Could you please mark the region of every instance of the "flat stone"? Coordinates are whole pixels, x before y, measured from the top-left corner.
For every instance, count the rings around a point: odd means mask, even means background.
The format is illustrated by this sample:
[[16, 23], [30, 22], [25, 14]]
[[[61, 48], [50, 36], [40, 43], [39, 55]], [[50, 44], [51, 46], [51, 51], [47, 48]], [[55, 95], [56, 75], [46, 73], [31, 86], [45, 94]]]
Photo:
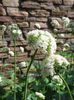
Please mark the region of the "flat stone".
[[50, 10], [54, 9], [54, 7], [53, 3], [47, 2], [49, 3], [44, 3], [46, 2], [42, 3], [41, 4], [41, 8], [43, 9]]
[[28, 21], [32, 22], [30, 21], [35, 22], [47, 22], [47, 18], [39, 17], [41, 18], [33, 17], [26, 17], [26, 19], [24, 20]]
[[67, 11], [61, 10], [60, 11], [59, 7], [58, 7], [53, 10], [52, 11], [52, 16], [59, 17], [57, 16], [61, 17], [67, 15]]
[[74, 2], [74, 0], [63, 0], [64, 5], [70, 6], [68, 5], [73, 6]]
[[21, 6], [24, 8], [40, 8], [40, 4], [36, 2], [30, 1], [25, 1], [21, 3]]
[[2, 2], [4, 6], [15, 7], [19, 6], [19, 0], [2, 0]]
[[15, 8], [7, 7], [7, 11], [8, 15], [13, 16], [14, 16], [18, 17], [19, 15], [19, 17], [24, 16], [28, 17], [26, 16], [28, 16], [28, 12], [24, 11], [19, 11], [18, 8]]
[[29, 12], [32, 16], [37, 16], [44, 17], [48, 17], [50, 14], [48, 11], [44, 10], [33, 10]]
[[5, 16], [0, 16], [0, 22], [12, 22], [12, 21], [11, 17]]
[[52, 0], [54, 4], [62, 4], [62, 0]]
[[[40, 24], [41, 28], [48, 28], [47, 23], [38, 22], [40, 23], [37, 24]], [[34, 28], [35, 22], [30, 22], [30, 28]], [[37, 22], [36, 21], [36, 23], [37, 23]]]
[[14, 15], [14, 13], [18, 12], [18, 8], [7, 7], [7, 11], [8, 15]]
[[69, 11], [68, 13], [68, 17], [73, 18], [74, 18], [74, 11]]
[[71, 10], [71, 6], [60, 5], [60, 7], [59, 5], [60, 10], [65, 11], [70, 11]]
[[0, 16], [5, 15], [6, 15], [6, 11], [5, 11], [4, 7], [0, 6]]
[[24, 22], [20, 23], [16, 23], [21, 27], [29, 27], [29, 23], [27, 22]]

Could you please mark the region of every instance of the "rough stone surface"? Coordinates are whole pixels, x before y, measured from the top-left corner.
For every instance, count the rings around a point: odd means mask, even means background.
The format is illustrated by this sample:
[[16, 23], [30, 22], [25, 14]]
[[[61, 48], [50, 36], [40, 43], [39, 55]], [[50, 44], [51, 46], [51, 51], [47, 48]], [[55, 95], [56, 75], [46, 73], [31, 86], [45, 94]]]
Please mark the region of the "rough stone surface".
[[[48, 28], [47, 24], [45, 23], [40, 22], [39, 25], [40, 23], [41, 28]], [[30, 25], [31, 28], [33, 28], [35, 24], [34, 22], [31, 22]]]
[[19, 11], [18, 8], [13, 8], [7, 7], [7, 11], [8, 15], [13, 16], [17, 16], [15, 17], [20, 16], [20, 17], [23, 16], [28, 16], [28, 12], [24, 11]]
[[0, 4], [0, 16], [5, 15], [6, 15], [6, 12], [3, 6]]
[[47, 11], [45, 10], [33, 10], [29, 12], [31, 13], [30, 14], [33, 16], [40, 16], [47, 17], [51, 14]]
[[43, 9], [50, 10], [54, 9], [54, 7], [53, 3], [41, 3], [41, 8]]
[[16, 23], [21, 27], [29, 27], [29, 23], [27, 22], [24, 22], [20, 23]]
[[68, 5], [73, 6], [74, 2], [74, 0], [63, 0], [64, 5]]
[[52, 0], [54, 4], [62, 4], [62, 0]]
[[40, 8], [40, 4], [36, 2], [30, 1], [26, 1], [24, 2], [20, 5], [24, 8], [31, 8], [29, 9], [34, 8]]
[[68, 12], [68, 17], [69, 17], [74, 19], [74, 11], [70, 11], [72, 12]]
[[7, 16], [0, 16], [0, 22], [12, 22], [12, 18]]
[[10, 6], [8, 7], [12, 6], [10, 7], [15, 7], [19, 6], [19, 0], [2, 0], [4, 6]]

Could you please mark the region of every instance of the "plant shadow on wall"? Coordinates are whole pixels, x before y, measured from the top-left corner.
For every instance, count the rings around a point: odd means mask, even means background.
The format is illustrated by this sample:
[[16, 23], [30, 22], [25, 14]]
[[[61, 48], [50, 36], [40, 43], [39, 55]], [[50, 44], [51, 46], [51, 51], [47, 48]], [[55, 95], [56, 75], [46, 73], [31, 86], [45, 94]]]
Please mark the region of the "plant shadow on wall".
[[[1, 71], [0, 76], [0, 90], [1, 88], [0, 95], [0, 100], [37, 100], [73, 100], [74, 96], [74, 89], [73, 91], [74, 85], [74, 70], [73, 65], [68, 62], [66, 58], [65, 58], [61, 55], [57, 53], [56, 52], [57, 46], [56, 41], [52, 34], [52, 33], [46, 31], [40, 30], [40, 26], [39, 24], [35, 24], [35, 26], [38, 28], [34, 30], [27, 33], [26, 36], [26, 40], [28, 44], [31, 48], [32, 50], [32, 54], [31, 59], [24, 61], [18, 63], [16, 57], [17, 57], [16, 46], [16, 40], [18, 36], [18, 39], [21, 35], [22, 37], [22, 32], [19, 28], [17, 24], [12, 24], [7, 26], [3, 25], [0, 26], [1, 31], [4, 32], [6, 29], [11, 33], [14, 45], [14, 51], [7, 47], [1, 48], [1, 50], [5, 49], [5, 53], [6, 52], [11, 55], [14, 59], [13, 67], [12, 70], [8, 71], [8, 77], [4, 76], [4, 75]], [[43, 59], [39, 60], [38, 52], [39, 54], [40, 52], [43, 56]], [[68, 18], [64, 18], [64, 22], [68, 24], [69, 24]], [[4, 64], [3, 63], [2, 68], [4, 68], [8, 67], [8, 64]], [[18, 77], [18, 70], [20, 70], [22, 74]], [[24, 52], [23, 48], [21, 48], [22, 52]], [[36, 59], [36, 55], [37, 57], [38, 59]]]

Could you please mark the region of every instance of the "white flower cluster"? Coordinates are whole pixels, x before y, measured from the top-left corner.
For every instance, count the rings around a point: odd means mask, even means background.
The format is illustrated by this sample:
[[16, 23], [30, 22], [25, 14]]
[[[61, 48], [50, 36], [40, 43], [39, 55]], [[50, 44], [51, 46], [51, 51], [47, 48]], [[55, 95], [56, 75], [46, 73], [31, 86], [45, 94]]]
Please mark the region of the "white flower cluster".
[[46, 31], [40, 30], [34, 30], [27, 33], [27, 39], [28, 41], [33, 47], [42, 51], [42, 53], [50, 55], [56, 52], [56, 47], [57, 49], [55, 38], [51, 35], [52, 34]]
[[0, 82], [2, 82], [2, 77], [0, 75]]
[[0, 29], [1, 31], [5, 31], [6, 30], [6, 26], [4, 25], [0, 25]]
[[55, 75], [52, 77], [52, 81], [54, 81], [60, 85], [64, 84], [63, 83], [63, 80], [58, 76], [60, 75]]
[[12, 34], [17, 35], [21, 35], [22, 33], [22, 32], [19, 28], [17, 24], [12, 24], [8, 26], [8, 29]]
[[41, 62], [42, 67], [43, 66], [44, 66], [42, 71], [41, 71], [43, 75], [49, 76], [48, 75], [54, 76], [53, 75], [55, 74], [54, 65], [54, 59], [52, 55], [47, 57]]
[[35, 30], [34, 30], [27, 33], [27, 39], [30, 44], [35, 48], [33, 49], [39, 49], [42, 53], [46, 55], [46, 58], [45, 56], [44, 60], [41, 61], [40, 65], [43, 66], [42, 71], [41, 69], [42, 74], [47, 75], [51, 75], [52, 76], [56, 73], [54, 67], [55, 63], [58, 62], [56, 63], [60, 66], [64, 65], [65, 66], [69, 65], [69, 61], [68, 63], [67, 59], [60, 55], [56, 55], [55, 52], [56, 54], [56, 48], [57, 48], [55, 39], [54, 38], [51, 34], [52, 33], [50, 33], [46, 31], [38, 30], [39, 29]]
[[35, 92], [36, 96], [37, 96], [43, 100], [45, 100], [45, 96], [41, 93], [39, 92]]
[[54, 59], [56, 63], [57, 62], [61, 67], [64, 63], [64, 66], [68, 66], [70, 64], [67, 60], [67, 59], [60, 55], [54, 55]]
[[68, 26], [70, 23], [70, 19], [67, 17], [62, 17], [63, 22], [65, 27], [69, 27]]

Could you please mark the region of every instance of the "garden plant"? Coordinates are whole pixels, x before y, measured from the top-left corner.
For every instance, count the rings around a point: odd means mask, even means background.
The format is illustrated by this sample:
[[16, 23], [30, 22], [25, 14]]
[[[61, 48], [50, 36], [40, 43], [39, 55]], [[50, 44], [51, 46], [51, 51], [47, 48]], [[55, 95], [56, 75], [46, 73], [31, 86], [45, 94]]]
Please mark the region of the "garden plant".
[[[18, 25], [13, 23], [14, 24], [6, 25], [1, 25], [0, 28], [1, 32], [3, 32], [7, 31], [11, 33], [11, 35], [14, 45], [14, 51], [11, 51], [10, 48], [6, 47], [2, 48], [1, 50], [8, 53], [9, 54], [13, 57], [14, 57], [14, 61], [13, 65], [12, 70], [8, 71], [8, 76], [4, 76], [4, 74], [2, 73], [0, 73], [0, 100], [73, 100], [74, 98], [74, 65], [69, 63], [70, 62], [66, 59], [70, 57], [73, 58], [74, 56], [74, 55], [68, 54], [64, 50], [68, 48], [66, 48], [63, 50], [59, 52], [57, 52], [57, 44], [53, 34], [50, 32], [43, 30], [40, 29], [40, 25], [38, 24], [36, 24], [36, 29], [31, 31], [26, 34], [26, 39], [27, 43], [32, 49], [32, 56], [28, 60], [18, 63], [17, 63], [16, 59], [17, 55], [16, 48], [16, 39], [22, 36], [22, 32]], [[71, 23], [70, 22], [69, 18], [65, 17], [61, 18], [64, 20], [64, 27], [69, 27], [67, 26]], [[18, 69], [19, 71], [22, 67], [23, 65], [26, 69], [26, 71], [18, 76]], [[42, 56], [43, 54], [43, 59], [39, 60], [38, 58], [36, 61], [36, 56], [38, 52], [41, 52]], [[3, 67], [8, 67], [8, 64], [3, 64], [2, 68]], [[20, 47], [21, 51], [24, 52], [23, 47]], [[68, 44], [64, 44], [66, 45], [64, 46], [69, 48]], [[73, 29], [72, 27], [72, 31], [73, 33]], [[54, 23], [53, 23], [54, 25], [56, 24]], [[30, 71], [31, 69], [32, 71], [32, 72]]]

